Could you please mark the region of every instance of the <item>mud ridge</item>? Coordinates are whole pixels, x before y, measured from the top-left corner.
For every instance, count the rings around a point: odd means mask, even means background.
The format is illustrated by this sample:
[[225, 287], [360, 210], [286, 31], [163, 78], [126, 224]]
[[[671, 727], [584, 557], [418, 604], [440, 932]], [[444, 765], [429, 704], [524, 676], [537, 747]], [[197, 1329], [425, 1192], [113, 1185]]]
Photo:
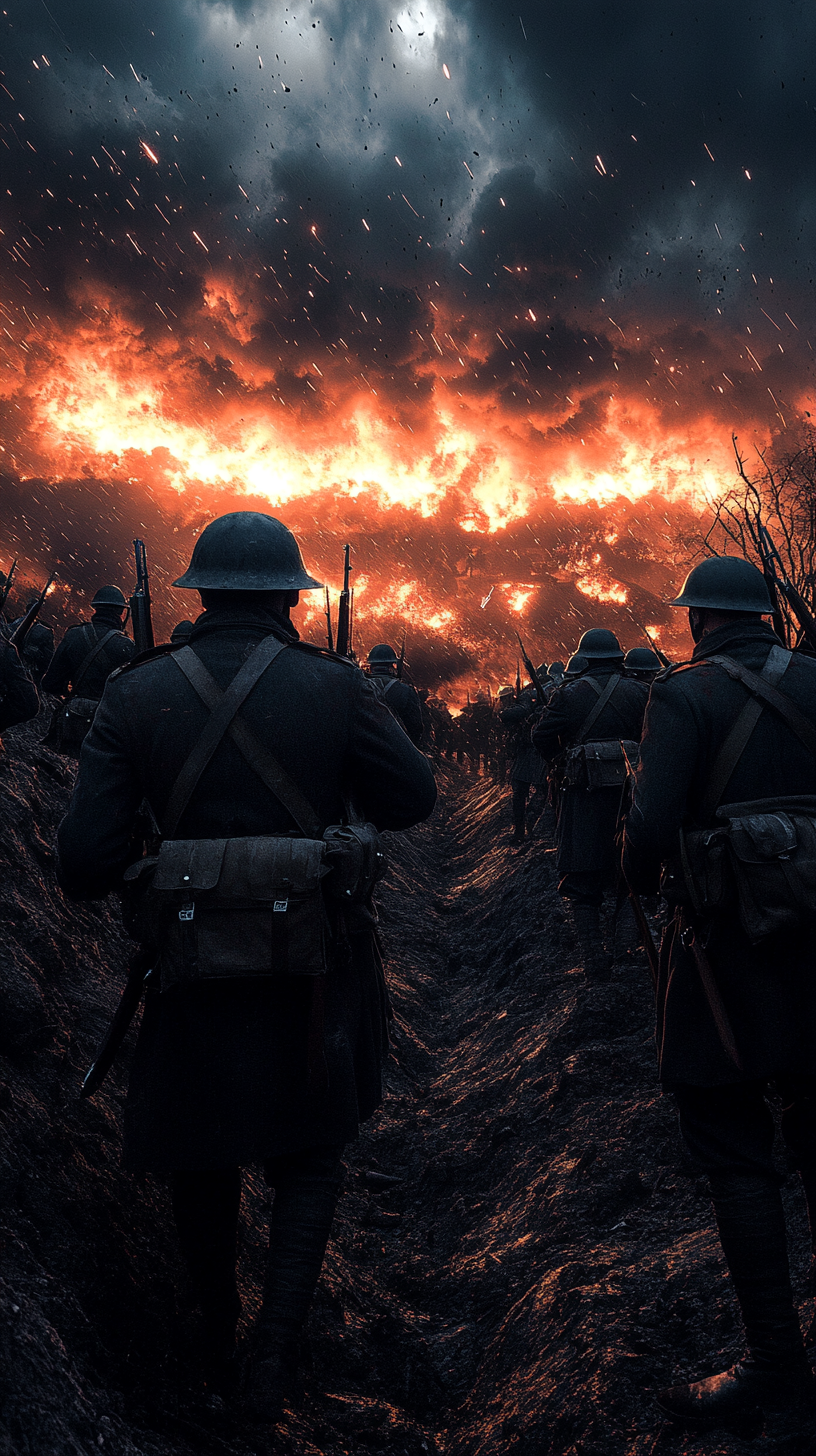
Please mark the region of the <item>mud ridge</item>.
[[[490, 1456], [633, 1456], [777, 1452], [805, 1456], [781, 1429], [749, 1441], [727, 1436], [688, 1440], [659, 1422], [650, 1397], [659, 1384], [718, 1368], [740, 1352], [738, 1325], [702, 1186], [681, 1152], [672, 1108], [655, 1083], [649, 978], [639, 955], [618, 964], [610, 985], [590, 987], [575, 966], [575, 946], [555, 889], [552, 850], [540, 839], [521, 855], [510, 851], [507, 790], [445, 767], [440, 806], [431, 822], [390, 841], [391, 868], [379, 899], [395, 1019], [387, 1101], [348, 1156], [346, 1187], [307, 1334], [302, 1398], [273, 1437], [260, 1437], [235, 1410], [199, 1391], [189, 1359], [195, 1324], [174, 1243], [167, 1190], [159, 1179], [134, 1180], [119, 1170], [119, 1133], [128, 1055], [90, 1105], [76, 1100], [81, 1078], [121, 985], [125, 945], [109, 907], [66, 905], [55, 886], [51, 845], [70, 790], [71, 770], [37, 743], [38, 729], [28, 726], [6, 734], [0, 768], [3, 825], [0, 894], [0, 1194], [0, 1456], [45, 1456], [106, 1451], [121, 1456], [248, 1456], [252, 1453]], [[248, 1174], [242, 1211], [241, 1278], [248, 1327], [258, 1304], [267, 1206], [262, 1180]], [[795, 1273], [804, 1318], [807, 1241], [803, 1199], [792, 1179], [785, 1192], [797, 1250]]]

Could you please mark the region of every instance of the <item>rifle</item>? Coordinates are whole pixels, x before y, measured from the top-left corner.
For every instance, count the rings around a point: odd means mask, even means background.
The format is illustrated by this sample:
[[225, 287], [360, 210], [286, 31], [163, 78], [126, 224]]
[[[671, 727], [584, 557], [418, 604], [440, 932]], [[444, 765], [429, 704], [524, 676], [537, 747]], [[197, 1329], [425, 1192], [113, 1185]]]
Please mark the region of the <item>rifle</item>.
[[520, 697], [521, 693], [521, 687], [520, 670], [519, 659], [517, 658], [516, 676], [515, 685], [515, 696], [517, 701]]
[[663, 667], [668, 668], [671, 664], [668, 658], [652, 637], [646, 628], [642, 626], [641, 629], [648, 642], [651, 649], [658, 658]]
[[24, 649], [26, 640], [30, 631], [37, 619], [44, 603], [49, 590], [57, 574], [55, 569], [50, 575], [44, 587], [36, 599], [28, 609], [25, 615], [8, 639], [21, 656]]
[[334, 650], [331, 614], [331, 609], [329, 587], [325, 586], [325, 608], [327, 639], [328, 647], [330, 651]]
[[407, 634], [407, 624], [404, 628], [401, 649], [396, 669], [396, 676], [398, 680], [402, 680], [405, 657], [405, 650]]
[[343, 587], [339, 601], [336, 640], [336, 651], [340, 656], [347, 657], [351, 655], [352, 635], [352, 603], [349, 583], [350, 573], [350, 544], [345, 544], [344, 549], [344, 574]]
[[516, 631], [517, 640], [518, 639], [525, 668], [530, 680], [538, 695], [539, 702], [543, 704], [545, 699], [543, 689], [538, 677], [535, 669], [524, 647], [520, 634]]
[[[759, 547], [765, 576], [774, 606], [774, 629], [783, 642], [787, 641], [782, 613], [779, 607], [778, 592], [782, 592], [799, 624], [802, 633], [812, 650], [816, 653], [816, 619], [810, 611], [801, 595], [789, 580], [778, 552], [768, 529], [763, 523], [758, 522]], [[778, 616], [780, 625], [776, 625]]]
[[110, 1025], [97, 1051], [93, 1062], [83, 1081], [80, 1093], [81, 1098], [92, 1096], [99, 1089], [113, 1062], [139, 1006], [144, 985], [151, 972], [152, 952], [144, 946], [138, 946], [132, 953], [129, 965], [128, 978]]
[[2, 613], [10, 591], [18, 563], [19, 558], [15, 557], [5, 581], [4, 588], [0, 589], [0, 613]]
[[136, 587], [130, 599], [130, 606], [134, 639], [138, 654], [154, 648], [154, 636], [152, 622], [150, 588], [145, 545], [142, 540], [134, 539], [134, 546], [136, 573]]

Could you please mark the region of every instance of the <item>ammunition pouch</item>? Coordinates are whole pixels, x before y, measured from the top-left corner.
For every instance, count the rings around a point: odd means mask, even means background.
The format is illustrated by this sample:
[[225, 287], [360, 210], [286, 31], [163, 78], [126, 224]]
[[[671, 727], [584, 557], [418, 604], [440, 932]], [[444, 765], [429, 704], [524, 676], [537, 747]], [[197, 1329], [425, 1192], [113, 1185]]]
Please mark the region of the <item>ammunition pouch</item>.
[[567, 752], [564, 765], [563, 783], [570, 786], [583, 786], [588, 792], [603, 788], [622, 787], [637, 761], [639, 752], [639, 744], [632, 740], [610, 740], [591, 741], [574, 745]]
[[726, 822], [710, 829], [681, 831], [680, 856], [664, 864], [660, 890], [666, 898], [685, 905], [699, 915], [736, 914], [742, 929], [753, 944], [778, 932], [799, 930], [816, 919], [816, 795], [760, 800], [720, 806], [716, 818]]
[[162, 991], [199, 980], [273, 975], [316, 976], [327, 970], [331, 929], [328, 908], [332, 904], [345, 913], [350, 933], [365, 929], [374, 922], [366, 904], [386, 865], [375, 826], [365, 823], [331, 826], [321, 840], [283, 836], [206, 840], [165, 840], [158, 854], [133, 863], [124, 875], [123, 918], [128, 934], [156, 951], [156, 969]]
[[65, 701], [58, 703], [53, 710], [47, 731], [42, 741], [45, 746], [66, 756], [78, 759], [83, 741], [91, 727], [99, 703], [97, 699], [71, 697]]

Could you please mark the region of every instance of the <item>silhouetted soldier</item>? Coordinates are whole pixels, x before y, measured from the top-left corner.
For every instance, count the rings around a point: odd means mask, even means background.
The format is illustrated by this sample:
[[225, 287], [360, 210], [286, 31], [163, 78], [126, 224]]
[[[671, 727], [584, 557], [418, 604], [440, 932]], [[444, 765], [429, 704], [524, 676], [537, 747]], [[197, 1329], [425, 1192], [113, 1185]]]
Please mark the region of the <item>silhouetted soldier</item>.
[[531, 726], [541, 707], [536, 690], [531, 684], [522, 690], [517, 701], [510, 703], [501, 710], [501, 722], [513, 732], [508, 742], [508, 755], [511, 761], [509, 774], [512, 793], [513, 834], [510, 842], [520, 846], [525, 842], [527, 805], [532, 789], [542, 793], [546, 786], [548, 765], [533, 746], [530, 737]]
[[172, 646], [185, 645], [188, 641], [195, 625], [191, 620], [185, 619], [175, 625], [172, 630], [170, 638], [170, 642]]
[[662, 664], [656, 654], [651, 649], [643, 647], [637, 647], [629, 650], [624, 657], [624, 668], [628, 676], [651, 684], [662, 669]]
[[413, 743], [420, 746], [423, 736], [423, 721], [422, 708], [415, 689], [397, 675], [399, 658], [390, 645], [385, 643], [374, 646], [367, 656], [370, 680], [377, 696], [398, 718]]
[[[274, 517], [250, 512], [229, 514], [207, 525], [177, 586], [200, 591], [203, 608], [185, 647], [158, 649], [111, 677], [82, 753], [77, 789], [59, 832], [60, 878], [66, 893], [77, 898], [99, 898], [144, 874], [150, 888], [133, 908], [152, 966], [125, 1109], [125, 1167], [171, 1174], [176, 1226], [203, 1312], [208, 1365], [223, 1369], [231, 1359], [240, 1305], [236, 1282], [236, 1238], [243, 1166], [260, 1163], [275, 1190], [265, 1282], [250, 1384], [250, 1409], [259, 1420], [276, 1420], [295, 1361], [297, 1342], [322, 1265], [340, 1183], [342, 1150], [380, 1103], [386, 996], [368, 903], [375, 872], [371, 826], [401, 830], [428, 816], [436, 794], [431, 768], [352, 662], [299, 640], [289, 616], [300, 592], [319, 585], [305, 570], [295, 537]], [[131, 864], [137, 816], [145, 799], [163, 836], [154, 878], [150, 858]], [[370, 821], [333, 837], [338, 861], [327, 879], [322, 879], [325, 830]]]
[[600, 909], [605, 889], [611, 887], [616, 871], [614, 843], [619, 808], [626, 769], [621, 741], [629, 745], [629, 751], [635, 758], [649, 689], [645, 685], [622, 676], [623, 652], [615, 634], [605, 629], [591, 629], [583, 634], [576, 653], [587, 662], [580, 678], [566, 682], [553, 693], [532, 733], [532, 742], [540, 754], [549, 761], [561, 756], [560, 783], [557, 798], [557, 865], [560, 893], [570, 900], [586, 973], [602, 980], [609, 976], [609, 962], [604, 949], [600, 927]]
[[6, 638], [0, 635], [0, 734], [10, 727], [35, 717], [39, 709], [39, 700], [37, 690], [21, 663], [17, 650]]
[[657, 1005], [657, 1040], [661, 1081], [677, 1097], [681, 1131], [695, 1160], [708, 1176], [720, 1238], [745, 1323], [748, 1355], [726, 1372], [660, 1393], [659, 1402], [665, 1412], [692, 1425], [724, 1424], [757, 1408], [800, 1408], [812, 1450], [813, 1384], [791, 1289], [780, 1181], [773, 1161], [774, 1119], [766, 1098], [773, 1088], [782, 1100], [781, 1135], [802, 1177], [816, 1246], [816, 981], [813, 939], [816, 892], [813, 849], [816, 825], [816, 661], [785, 650], [763, 617], [772, 611], [763, 575], [741, 557], [710, 558], [691, 572], [675, 605], [687, 607], [695, 648], [690, 662], [667, 670], [652, 685], [634, 799], [626, 826], [624, 868], [629, 885], [643, 893], [655, 893], [662, 861], [663, 891], [673, 908], [661, 949]]
[[93, 610], [91, 621], [70, 627], [65, 633], [42, 680], [42, 689], [64, 700], [57, 710], [46, 740], [47, 745], [76, 758], [88, 730], [110, 674], [136, 654], [135, 643], [122, 631], [127, 604], [122, 592], [116, 586], [104, 586], [97, 591], [91, 603]]
[[[39, 621], [35, 621], [29, 630], [22, 651], [21, 660], [36, 686], [39, 685], [54, 655], [54, 634], [52, 628]], [[9, 637], [23, 623], [25, 612], [18, 616], [2, 628], [2, 635]], [[26, 599], [26, 611], [40, 601], [37, 593]]]

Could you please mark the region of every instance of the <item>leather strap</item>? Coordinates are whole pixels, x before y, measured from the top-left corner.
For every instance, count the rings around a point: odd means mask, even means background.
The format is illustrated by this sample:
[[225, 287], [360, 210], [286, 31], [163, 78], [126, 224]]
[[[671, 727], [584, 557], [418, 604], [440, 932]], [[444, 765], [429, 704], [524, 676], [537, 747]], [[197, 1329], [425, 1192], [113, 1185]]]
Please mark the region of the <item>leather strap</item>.
[[816, 731], [788, 696], [777, 691], [775, 686], [782, 678], [792, 659], [792, 653], [775, 644], [771, 649], [761, 673], [757, 675], [730, 658], [723, 656], [713, 656], [705, 660], [722, 668], [749, 691], [751, 697], [741, 711], [720, 749], [715, 761], [704, 792], [700, 810], [700, 822], [705, 823], [711, 819], [722, 800], [727, 786], [766, 705], [773, 706], [810, 751], [816, 756]]
[[[94, 645], [84, 659], [81, 665], [76, 679], [73, 683], [67, 701], [78, 695], [80, 683], [84, 680], [89, 668], [107, 645], [112, 637], [122, 635], [118, 629], [109, 629], [101, 639], [96, 640]], [[85, 625], [88, 631], [95, 635], [93, 625], [89, 623]]]
[[[315, 810], [282, 766], [238, 714], [238, 709], [265, 670], [286, 644], [270, 636], [260, 645], [269, 649], [255, 676], [230, 714], [206, 760], [198, 771], [170, 829], [164, 829], [167, 836], [175, 830], [196, 783], [223, 736], [227, 732], [245, 760], [266, 786], [288, 811], [303, 834], [308, 838], [320, 838], [322, 826]], [[172, 656], [212, 715], [208, 729], [217, 713], [223, 719], [225, 701], [238, 681], [239, 673], [225, 694], [191, 647], [186, 646]], [[170, 809], [176, 810], [175, 796], [180, 783], [200, 745], [199, 741], [183, 768], [172, 794], [166, 817], [170, 819]], [[259, 650], [255, 649], [242, 672], [252, 665]], [[276, 650], [272, 652], [268, 645], [274, 643]]]
[[576, 745], [584, 742], [589, 731], [594, 725], [604, 708], [609, 702], [616, 688], [623, 678], [618, 674], [613, 674], [602, 691], [592, 677], [586, 679], [599, 695], [598, 699], [584, 721], [574, 741]]

